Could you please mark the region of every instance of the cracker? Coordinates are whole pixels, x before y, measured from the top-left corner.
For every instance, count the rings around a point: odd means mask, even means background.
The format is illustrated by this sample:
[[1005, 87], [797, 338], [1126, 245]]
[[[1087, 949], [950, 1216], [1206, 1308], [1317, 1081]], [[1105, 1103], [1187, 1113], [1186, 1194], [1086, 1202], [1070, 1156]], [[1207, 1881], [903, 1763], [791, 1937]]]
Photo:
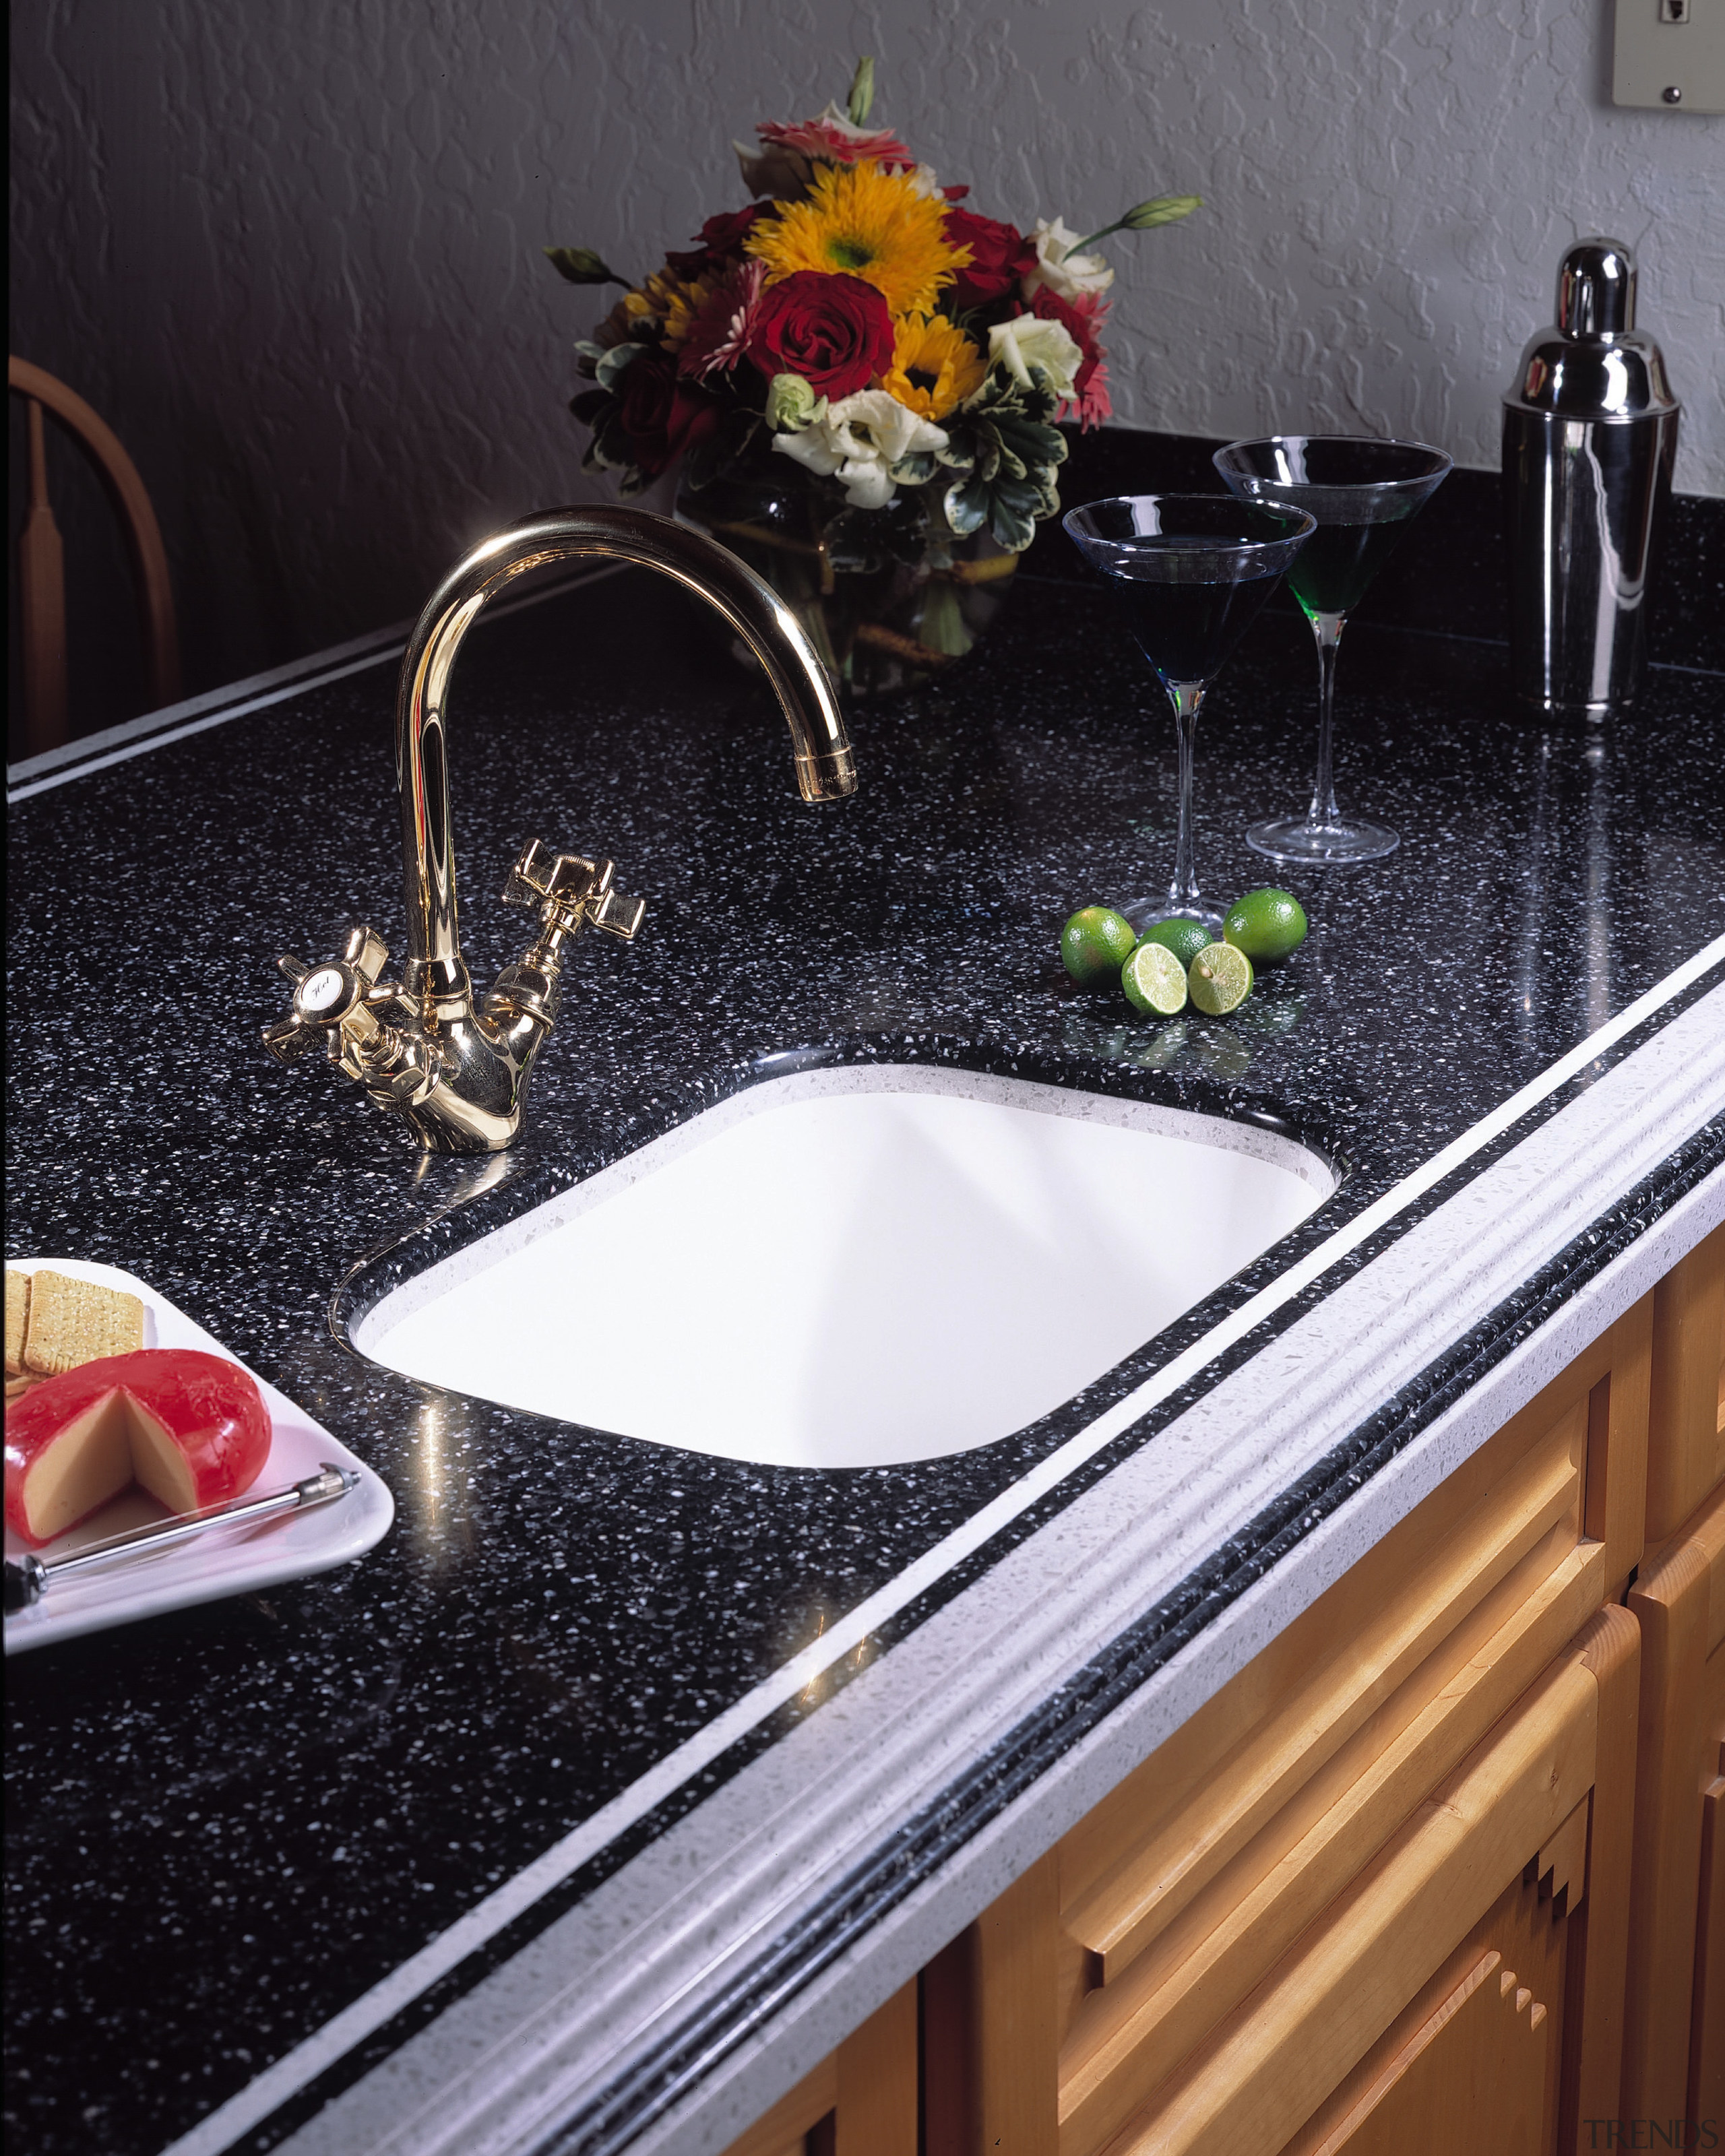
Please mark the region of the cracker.
[[4, 1370], [8, 1378], [17, 1376], [22, 1370], [30, 1291], [30, 1276], [8, 1268], [5, 1270]]
[[7, 1376], [4, 1385], [4, 1398], [8, 1404], [22, 1398], [39, 1384], [47, 1382], [45, 1378], [28, 1373], [15, 1376]]
[[45, 1375], [59, 1374], [94, 1360], [141, 1348], [144, 1333], [144, 1310], [140, 1299], [110, 1287], [39, 1269], [33, 1275], [23, 1360], [24, 1371]]

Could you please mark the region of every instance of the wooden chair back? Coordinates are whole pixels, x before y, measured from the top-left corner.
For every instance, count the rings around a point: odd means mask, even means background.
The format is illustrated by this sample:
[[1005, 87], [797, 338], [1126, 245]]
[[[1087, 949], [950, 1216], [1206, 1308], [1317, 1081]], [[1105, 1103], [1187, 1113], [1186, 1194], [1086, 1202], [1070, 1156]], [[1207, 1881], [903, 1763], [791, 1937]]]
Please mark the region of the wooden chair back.
[[53, 375], [16, 357], [8, 357], [8, 392], [25, 399], [28, 428], [28, 506], [19, 543], [18, 562], [26, 736], [31, 754], [59, 745], [67, 738], [67, 654], [62, 540], [48, 499], [44, 414], [50, 412], [90, 457], [123, 529], [138, 598], [151, 709], [177, 701], [181, 692], [177, 629], [169, 572], [157, 520], [137, 470], [115, 434], [89, 404]]

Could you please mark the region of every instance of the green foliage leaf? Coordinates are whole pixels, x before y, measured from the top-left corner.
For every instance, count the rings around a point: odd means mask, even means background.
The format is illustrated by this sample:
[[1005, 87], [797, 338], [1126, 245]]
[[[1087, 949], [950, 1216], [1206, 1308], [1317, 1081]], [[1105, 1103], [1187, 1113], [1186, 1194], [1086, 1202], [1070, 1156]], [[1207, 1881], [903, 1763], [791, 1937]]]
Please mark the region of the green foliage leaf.
[[934, 476], [937, 467], [934, 453], [927, 451], [911, 452], [889, 467], [890, 474], [896, 484], [902, 485], [916, 485], [924, 484]]
[[644, 347], [639, 343], [626, 341], [605, 351], [595, 365], [595, 376], [600, 386], [606, 392], [614, 392], [619, 377], [625, 367]]
[[947, 491], [944, 503], [947, 521], [961, 536], [988, 526], [999, 545], [1020, 552], [1032, 542], [1035, 522], [1055, 513], [1060, 504], [1054, 475], [1069, 451], [1065, 439], [1051, 419], [1060, 401], [1044, 369], [1034, 368], [1029, 388], [996, 367], [964, 409], [947, 422], [950, 445], [942, 459], [966, 471]]
[[848, 116], [852, 125], [860, 127], [865, 123], [873, 101], [874, 91], [875, 63], [872, 56], [864, 56], [858, 62], [848, 97]]

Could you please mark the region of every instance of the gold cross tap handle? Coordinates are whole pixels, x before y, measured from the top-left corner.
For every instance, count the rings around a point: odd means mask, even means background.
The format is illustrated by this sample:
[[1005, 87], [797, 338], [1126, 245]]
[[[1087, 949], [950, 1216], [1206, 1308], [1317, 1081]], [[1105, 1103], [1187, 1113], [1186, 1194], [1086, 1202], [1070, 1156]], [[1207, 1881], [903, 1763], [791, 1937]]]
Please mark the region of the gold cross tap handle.
[[614, 887], [614, 863], [607, 858], [596, 860], [570, 854], [553, 853], [547, 843], [536, 838], [527, 844], [511, 870], [501, 895], [505, 902], [536, 910], [546, 927], [570, 937], [588, 924], [627, 941], [634, 938], [644, 913], [644, 902], [623, 896]]
[[295, 992], [289, 1014], [263, 1029], [263, 1045], [279, 1061], [294, 1062], [319, 1040], [327, 1040], [332, 1060], [340, 1060], [343, 1049], [368, 1043], [380, 1029], [369, 1006], [391, 999], [398, 992], [393, 983], [379, 984], [377, 977], [388, 955], [383, 941], [375, 930], [362, 923], [349, 929], [341, 957], [312, 968], [290, 953], [278, 959], [279, 969], [294, 983]]

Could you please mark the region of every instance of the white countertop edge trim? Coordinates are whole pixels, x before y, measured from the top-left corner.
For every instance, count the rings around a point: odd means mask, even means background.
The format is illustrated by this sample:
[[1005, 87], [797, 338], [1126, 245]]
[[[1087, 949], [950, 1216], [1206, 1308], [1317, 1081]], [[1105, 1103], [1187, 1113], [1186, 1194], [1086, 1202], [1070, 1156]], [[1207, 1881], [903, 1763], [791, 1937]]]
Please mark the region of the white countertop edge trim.
[[[7, 798], [8, 806], [399, 657], [405, 651], [414, 623], [409, 619], [90, 734], [8, 765]], [[487, 623], [542, 603], [579, 583], [593, 582], [619, 572], [626, 564], [614, 562], [578, 569], [485, 610]]]
[[[1129, 1470], [1156, 1454], [1158, 1459], [1178, 1460], [1158, 1450], [1178, 1433], [1185, 1432], [1188, 1425], [1200, 1425], [1217, 1412], [1213, 1404], [1219, 1394], [1249, 1391], [1252, 1375], [1262, 1364], [1296, 1356], [1298, 1337], [1303, 1331], [1314, 1331], [1314, 1338], [1322, 1327], [1317, 1324], [1342, 1300], [1368, 1306], [1381, 1279], [1399, 1269], [1396, 1262], [1399, 1251], [1403, 1265], [1417, 1264], [1417, 1255], [1406, 1245], [1430, 1233], [1455, 1238], [1457, 1249], [1471, 1247], [1478, 1231], [1470, 1214], [1478, 1210], [1480, 1184], [1489, 1182], [1508, 1190], [1512, 1206], [1520, 1204], [1514, 1192], [1519, 1180], [1543, 1201], [1549, 1194], [1548, 1158], [1554, 1149], [1567, 1153], [1586, 1152], [1585, 1132], [1592, 1135], [1595, 1152], [1602, 1143], [1612, 1162], [1621, 1164], [1621, 1179], [1614, 1177], [1609, 1191], [1583, 1177], [1584, 1189], [1558, 1194], [1550, 1201], [1556, 1207], [1547, 1232], [1561, 1239], [1556, 1248], [1604, 1210], [1646, 1173], [1646, 1152], [1649, 1145], [1656, 1147], [1657, 1158], [1725, 1105], [1725, 1082], [1717, 1066], [1721, 1040], [1725, 1040], [1725, 989], [1717, 990], [1607, 1075], [1574, 1102], [1570, 1103], [1411, 1231], [1409, 1235], [1343, 1286], [1243, 1369], [1227, 1378], [1216, 1394], [1208, 1396], [1163, 1433], [1159, 1442], [1112, 1472], [1098, 1488], [1106, 1488], [1124, 1476], [1130, 1479]], [[1600, 1282], [1593, 1282], [1529, 1342], [1520, 1347], [1466, 1400], [1422, 1436], [1398, 1462], [1383, 1471], [1363, 1493], [1318, 1530], [1262, 1583], [1240, 1599], [1231, 1611], [1207, 1630], [1204, 1640], [1173, 1665], [1183, 1673], [1208, 1668], [1225, 1642], [1245, 1640], [1239, 1659], [1249, 1659], [1266, 1639], [1297, 1613], [1304, 1600], [1290, 1604], [1286, 1598], [1301, 1593], [1300, 1582], [1310, 1583], [1317, 1578], [1313, 1569], [1343, 1530], [1337, 1522], [1348, 1522], [1346, 1559], [1337, 1563], [1338, 1570], [1352, 1561], [1391, 1522], [1386, 1518], [1363, 1543], [1359, 1540], [1359, 1526], [1373, 1516], [1363, 1501], [1370, 1495], [1373, 1507], [1391, 1502], [1393, 1492], [1406, 1492], [1404, 1511], [1425, 1492], [1414, 1487], [1414, 1462], [1435, 1457], [1440, 1432], [1472, 1427], [1472, 1445], [1488, 1433], [1486, 1426], [1476, 1426], [1482, 1414], [1490, 1418], [1489, 1428], [1497, 1427], [1522, 1400], [1506, 1401], [1506, 1389], [1518, 1372], [1527, 1375], [1523, 1399], [1528, 1398], [1593, 1334], [1583, 1337], [1577, 1328], [1585, 1323], [1593, 1323], [1594, 1332], [1610, 1322], [1610, 1315], [1599, 1315], [1604, 1307]], [[939, 1655], [954, 1623], [966, 1626], [971, 1609], [982, 1607], [994, 1582], [994, 1592], [1001, 1588], [997, 1575], [1024, 1574], [1025, 1567], [1034, 1567], [1039, 1548], [1058, 1548], [1075, 1514], [1096, 1498], [1096, 1491], [1089, 1492], [1014, 1552], [986, 1578], [937, 1614], [860, 1679], [820, 1716], [806, 1723], [789, 1739], [746, 1770], [575, 1910], [551, 1927], [551, 1933], [560, 1933], [593, 1912], [593, 1905], [624, 1897], [634, 1898], [647, 1887], [647, 1875], [659, 1868], [660, 1860], [672, 1869], [666, 1881], [680, 1888], [686, 1885], [690, 1862], [688, 1846], [697, 1816], [709, 1819], [711, 1830], [716, 1830], [718, 1815], [728, 1811], [734, 1802], [749, 1803], [744, 1786], [757, 1780], [778, 1756], [803, 1751], [817, 1742], [812, 1732], [838, 1730], [866, 1705], [863, 1696], [872, 1688], [872, 1681], [893, 1667], [909, 1672], [911, 1664], [927, 1654]], [[367, 1999], [355, 2006], [223, 2107], [228, 2117], [218, 2128], [217, 2113], [175, 2147], [174, 2156], [204, 2156], [227, 2145], [227, 2138], [263, 2115], [362, 2035], [365, 2027], [378, 2025], [424, 1984], [403, 1982], [411, 1964], [370, 1995], [371, 2012], [365, 2012]], [[1725, 1178], [1712, 1178], [1701, 1193], [1692, 1194], [1647, 1236], [1633, 1245], [1602, 1278], [1637, 1280], [1647, 1265], [1656, 1263], [1661, 1271], [1682, 1254], [1673, 1224], [1687, 1224], [1692, 1240], [1698, 1240], [1711, 1223], [1707, 1209], [1711, 1206], [1714, 1215], [1725, 1214]], [[570, 2043], [584, 2054], [590, 2052], [590, 2043], [583, 2038], [603, 2045], [614, 2036], [624, 2051], [633, 2048], [632, 2035], [639, 2032], [643, 2041], [647, 2022], [664, 2027], [664, 2015], [672, 2002], [662, 1994], [655, 2010], [649, 2008], [644, 2023], [639, 2013], [648, 2003], [641, 1994], [655, 1987], [635, 1958], [635, 1979], [625, 1981], [623, 1989], [635, 1995], [627, 2002], [615, 1996], [608, 2002], [620, 2010], [623, 2023], [634, 2023], [634, 2030], [619, 2025], [618, 2016], [602, 2009], [582, 2018], [585, 2025], [580, 2038], [572, 2030], [551, 2045], [551, 2050], [566, 2051]], [[782, 1892], [769, 1897], [778, 1906], [771, 1917], [757, 1910], [753, 1922], [745, 1917], [739, 1904], [752, 1898], [746, 1886], [721, 1897], [732, 1905], [724, 1913], [713, 1907], [706, 1938], [709, 1972], [722, 1972], [764, 1929], [777, 1929], [788, 1914], [788, 1903]], [[514, 1971], [526, 1975], [526, 1965], [535, 1960], [535, 1942], [451, 2009], [434, 2025], [439, 2033], [438, 2049], [447, 2053], [452, 2043], [458, 2052], [463, 2047], [454, 2025], [467, 2018], [463, 2009], [503, 1986]], [[819, 1804], [803, 1803], [800, 1823], [804, 1830], [795, 1838], [807, 1843], [811, 1835], [820, 1845], [814, 1871], [820, 1879], [830, 1878], [834, 1868], [855, 1856], [858, 1836], [841, 1835], [845, 1847], [837, 1850], [830, 1828], [820, 1830], [819, 1819], [826, 1814]], [[1010, 1720], [1060, 1681], [1047, 1666], [1034, 1671], [1027, 1666], [1019, 1669], [1023, 1683], [1004, 1685], [1004, 1709]], [[1234, 1518], [1204, 1522], [1202, 1541], [1214, 1549], [1255, 1510], [1260, 1491], [1230, 1478], [1230, 1488], [1238, 1499]], [[368, 2085], [393, 2080], [390, 2069], [397, 2065], [408, 2068], [408, 2053], [417, 2053], [426, 2041], [424, 2037], [412, 2039], [401, 2051], [321, 2115], [335, 2128], [337, 2119]], [[1271, 1479], [1283, 1487], [1335, 1440], [1328, 1429], [1314, 1435], [1297, 1460], [1279, 1448], [1271, 1466]], [[1500, 1251], [1497, 1262], [1486, 1269], [1491, 1276], [1479, 1289], [1481, 1294], [1496, 1293], [1499, 1301], [1533, 1266], [1552, 1253], [1548, 1250], [1525, 1263], [1513, 1279], [1503, 1279], [1509, 1256]], [[1188, 1537], [1196, 1522], [1188, 1522], [1189, 1534], [1174, 1533], [1173, 1540], [1181, 1546], [1173, 1562], [1173, 1578], [1182, 1577], [1202, 1560], [1204, 1550]], [[334, 2139], [316, 2131], [321, 2122], [315, 2121], [287, 2146], [305, 2151], [360, 2145]], [[1171, 1681], [1164, 1672], [1150, 1680], [1134, 1704], [1138, 1712], [1151, 1712], [1154, 1702], [1163, 1699]], [[1625, 1137], [1625, 1106], [1640, 1097], [1643, 1122], [1647, 1125], [1639, 1147]], [[1408, 1353], [1424, 1358], [1440, 1351], [1444, 1343], [1427, 1330], [1438, 1321], [1429, 1312], [1416, 1330], [1426, 1334]], [[439, 2129], [430, 2143], [389, 2137], [391, 2145], [403, 2148], [442, 2145], [442, 2123], [452, 2116], [449, 2104], [441, 2094], [436, 2102]], [[1114, 1593], [1101, 1593], [1101, 1600], [1107, 1608], [1105, 1630], [1120, 1629], [1120, 1598]], [[1252, 1631], [1253, 1616], [1273, 1602], [1279, 1614], [1270, 1631]], [[1297, 1419], [1296, 1401], [1286, 1396], [1274, 1404], [1281, 1411], [1273, 1420], [1286, 1427], [1290, 1419]], [[1138, 1607], [1147, 1606], [1169, 1584], [1154, 1581], [1147, 1588], [1140, 1578]], [[750, 2090], [750, 2102], [757, 2109], [773, 2100], [778, 2092], [754, 2084]], [[529, 2018], [518, 1995], [510, 2012], [510, 2029], [519, 2035], [524, 2018]], [[501, 2095], [496, 2082], [485, 2076], [489, 2083], [484, 2108], [495, 2118]], [[715, 1933], [726, 1931], [730, 1919], [742, 1919], [733, 1944], [718, 1947]], [[1096, 1650], [1096, 1640], [1087, 1628], [1073, 1651], [1082, 1656]], [[1672, 1088], [1692, 1087], [1682, 1114], [1675, 1116], [1677, 1106]], [[393, 2099], [388, 2110], [392, 2124], [418, 2106], [405, 2107]], [[1223, 1668], [1211, 1672], [1203, 1697], [1228, 1676], [1232, 1670]], [[903, 1808], [914, 1808], [914, 1803], [929, 1792], [900, 1790]], [[791, 1867], [808, 1882], [807, 1892], [819, 1891], [809, 1872], [793, 1862]], [[1433, 1482], [1466, 1453], [1464, 1450], [1434, 1471]], [[1261, 1423], [1266, 1409], [1261, 1395], [1249, 1413]], [[875, 1837], [884, 1829], [871, 1819], [858, 1830]], [[819, 1671], [794, 1665], [803, 1684], [818, 1676]], [[1712, 1060], [1702, 1055], [1697, 1069], [1696, 1047], [1711, 1043], [1714, 1051]], [[1180, 1712], [1189, 1712], [1200, 1702], [1198, 1697], [1184, 1697]], [[728, 2068], [711, 2084], [715, 2091], [729, 2085]], [[1320, 1350], [1327, 1370], [1334, 1361], [1334, 1348]], [[1025, 1628], [1018, 1628], [1027, 1641], [1024, 1651], [1029, 1661], [1036, 1661]], [[1562, 1343], [1561, 1361], [1550, 1363], [1553, 1342]], [[1117, 1763], [1111, 1774], [1117, 1780], [1135, 1761]], [[1311, 1584], [1306, 1600], [1320, 1592], [1327, 1579]], [[583, 1956], [590, 1978], [598, 1978], [590, 1954]], [[496, 2142], [499, 2149], [518, 2145], [511, 2137]], [[464, 1952], [480, 1943], [480, 1934], [471, 1934]], [[588, 1933], [588, 1945], [590, 1949], [594, 1926], [574, 1926]], [[1167, 1729], [1144, 1743], [1141, 1757]], [[965, 1673], [968, 1682], [975, 1683], [978, 1672], [973, 1668]], [[706, 2145], [704, 2137], [687, 2144], [691, 2150]], [[657, 2148], [655, 2136], [648, 2136], [642, 2148]], [[1460, 1320], [1449, 1333], [1451, 1338], [1466, 1327]], [[1625, 1291], [1626, 1303], [1644, 1290]], [[382, 2145], [374, 2130], [366, 2145]], [[586, 1987], [588, 1998], [597, 2005], [592, 1984]], [[844, 1701], [855, 1695], [850, 1707], [838, 1713]], [[1082, 1746], [1074, 1758], [1082, 1759], [1091, 1748]], [[489, 2136], [470, 2145], [491, 2147]], [[793, 1852], [781, 1849], [778, 1860], [791, 1857]], [[978, 1847], [991, 1845], [987, 1835], [979, 1838]], [[986, 1623], [982, 1629], [985, 1635], [997, 1628]], [[798, 2047], [804, 2061], [811, 2055], [806, 2047]], [[485, 2010], [475, 2006], [477, 2019], [485, 2019]], [[706, 2116], [705, 2097], [697, 2108]], [[860, 2006], [852, 2022], [869, 2010]], [[810, 1996], [819, 1995], [821, 1987], [811, 1987]], [[565, 1876], [567, 1866], [560, 1865], [557, 1876]], [[606, 1825], [604, 1834], [617, 1831], [614, 1825]], [[528, 1874], [516, 1875], [525, 1887]], [[625, 1931], [635, 1931], [634, 1923], [624, 1924]], [[1236, 1401], [1235, 1419], [1243, 1413]], [[608, 1924], [597, 1923], [597, 1929], [608, 1929]], [[239, 2107], [249, 2117], [235, 2115]], [[662, 1918], [665, 1907], [661, 1901], [659, 1912]], [[608, 2024], [608, 2034], [597, 2024]], [[1403, 1383], [1411, 1371], [1399, 1376]], [[204, 2138], [205, 2129], [218, 2129]], [[1065, 1770], [1055, 1779], [1064, 1782]], [[777, 2056], [776, 2040], [769, 2048]], [[454, 2107], [456, 2112], [465, 2109], [464, 2104]], [[951, 1668], [942, 1674], [950, 1681]], [[266, 2093], [264, 2083], [275, 2086]], [[1122, 1564], [1130, 1571], [1130, 1563], [1122, 1558]], [[1598, 1167], [1598, 1162], [1589, 1171], [1590, 1176]], [[673, 1900], [684, 1898], [674, 1891]], [[526, 1907], [526, 1898], [514, 1905]]]

